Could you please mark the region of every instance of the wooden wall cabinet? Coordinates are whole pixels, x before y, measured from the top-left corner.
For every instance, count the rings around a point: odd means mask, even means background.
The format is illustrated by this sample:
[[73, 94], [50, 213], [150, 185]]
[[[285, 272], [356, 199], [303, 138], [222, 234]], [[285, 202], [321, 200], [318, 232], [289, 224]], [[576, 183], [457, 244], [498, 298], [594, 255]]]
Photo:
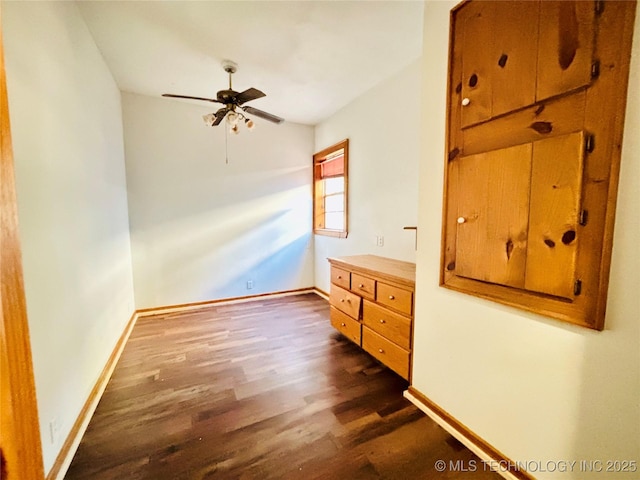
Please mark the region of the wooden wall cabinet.
[[410, 381], [412, 350], [415, 279], [415, 264], [372, 255], [358, 255], [328, 259], [331, 265], [330, 318], [332, 326], [341, 333], [405, 379]]
[[457, 290], [595, 329], [603, 329], [604, 322], [628, 74], [636, 2], [618, 1], [468, 1], [452, 9], [451, 20], [447, 147], [445, 183], [441, 285]]

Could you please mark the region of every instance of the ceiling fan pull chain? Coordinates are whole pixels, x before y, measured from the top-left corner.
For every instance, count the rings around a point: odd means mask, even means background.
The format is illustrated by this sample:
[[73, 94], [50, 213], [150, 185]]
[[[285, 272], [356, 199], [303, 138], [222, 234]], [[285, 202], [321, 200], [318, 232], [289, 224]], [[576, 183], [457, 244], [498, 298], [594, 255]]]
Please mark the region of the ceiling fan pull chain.
[[226, 127], [225, 130], [225, 162], [228, 166], [229, 163], [228, 156], [228, 139], [229, 131]]

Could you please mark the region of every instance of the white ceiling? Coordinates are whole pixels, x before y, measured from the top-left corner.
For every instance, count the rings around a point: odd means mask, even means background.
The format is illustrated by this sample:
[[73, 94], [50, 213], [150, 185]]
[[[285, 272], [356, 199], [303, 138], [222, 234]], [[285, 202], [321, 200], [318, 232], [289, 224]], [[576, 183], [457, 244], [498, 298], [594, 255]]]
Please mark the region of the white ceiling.
[[[288, 121], [313, 125], [325, 119], [373, 86], [394, 74], [420, 56], [422, 44], [423, 3], [419, 1], [235, 1], [78, 1], [82, 14], [120, 89], [124, 91], [154, 96], [169, 93], [215, 98], [216, 92], [227, 87], [228, 79], [221, 66], [222, 59], [231, 59], [239, 65], [233, 80], [234, 90], [241, 91], [252, 86], [266, 93], [267, 97], [252, 101], [250, 105], [282, 117]], [[413, 101], [413, 92], [389, 92], [389, 97], [380, 99], [381, 110], [388, 101]], [[163, 99], [168, 102], [185, 100]]]

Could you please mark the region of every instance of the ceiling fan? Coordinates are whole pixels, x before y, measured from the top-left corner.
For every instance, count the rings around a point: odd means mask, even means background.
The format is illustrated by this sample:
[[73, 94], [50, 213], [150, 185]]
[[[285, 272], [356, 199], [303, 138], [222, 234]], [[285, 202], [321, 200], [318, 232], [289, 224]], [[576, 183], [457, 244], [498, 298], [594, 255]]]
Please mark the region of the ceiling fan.
[[163, 97], [190, 99], [219, 103], [224, 106], [214, 113], [203, 116], [203, 119], [207, 125], [214, 126], [219, 125], [226, 116], [231, 132], [235, 133], [239, 133], [238, 124], [243, 121], [249, 130], [254, 129], [254, 122], [244, 114], [245, 112], [277, 124], [283, 123], [284, 119], [272, 114], [244, 104], [250, 101], [266, 96], [266, 94], [259, 90], [254, 88], [250, 88], [242, 92], [237, 92], [232, 89], [232, 76], [237, 70], [237, 64], [226, 59], [222, 64], [223, 68], [229, 75], [229, 88], [227, 89], [218, 91], [215, 99], [193, 96], [170, 94], [162, 94]]

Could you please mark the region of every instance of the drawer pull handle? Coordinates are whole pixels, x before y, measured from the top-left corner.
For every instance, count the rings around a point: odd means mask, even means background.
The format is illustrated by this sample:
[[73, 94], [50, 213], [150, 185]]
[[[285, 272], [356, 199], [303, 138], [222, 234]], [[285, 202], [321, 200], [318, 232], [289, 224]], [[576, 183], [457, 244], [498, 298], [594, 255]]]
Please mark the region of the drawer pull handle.
[[389, 300], [393, 300], [396, 298], [392, 295], [389, 295]]
[[379, 321], [382, 325], [383, 323], [384, 325], [385, 321], [384, 319], [380, 319]]
[[344, 302], [346, 300], [344, 299], [340, 299], [340, 302]]
[[346, 327], [346, 325], [343, 321], [341, 324], [342, 327]]
[[359, 284], [358, 286], [359, 288], [363, 288], [365, 286], [363, 284]]
[[468, 98], [463, 98], [461, 103], [463, 107], [464, 106], [468, 106], [470, 103], [470, 99]]
[[339, 275], [338, 274], [337, 279], [342, 279], [342, 277], [343, 276]]
[[380, 348], [378, 351], [379, 351], [379, 353], [383, 354], [384, 352], [384, 350]]

